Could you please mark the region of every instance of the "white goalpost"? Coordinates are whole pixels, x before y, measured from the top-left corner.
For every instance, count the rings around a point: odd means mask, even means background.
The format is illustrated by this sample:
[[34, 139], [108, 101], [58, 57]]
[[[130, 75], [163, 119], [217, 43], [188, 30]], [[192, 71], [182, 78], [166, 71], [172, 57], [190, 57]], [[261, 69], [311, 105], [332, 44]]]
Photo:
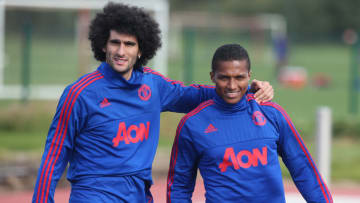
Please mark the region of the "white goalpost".
[[[13, 85], [5, 84], [4, 76], [5, 62], [5, 49], [4, 45], [5, 35], [5, 12], [7, 8], [25, 8], [33, 10], [55, 9], [60, 10], [85, 10], [89, 11], [102, 9], [110, 0], [31, 0], [0, 0], [0, 99], [19, 99], [23, 97], [24, 88], [20, 85]], [[113, 2], [119, 2], [144, 8], [152, 13], [155, 19], [159, 24], [162, 36], [162, 48], [157, 53], [152, 61], [155, 69], [165, 75], [167, 75], [168, 45], [168, 32], [169, 10], [169, 5], [167, 0], [154, 0], [150, 1], [146, 0], [111, 0]], [[30, 85], [29, 99], [57, 99], [60, 95], [65, 86], [66, 85]], [[85, 11], [83, 17], [81, 11], [78, 22], [90, 21], [90, 20]], [[82, 39], [78, 39], [78, 43], [89, 43]], [[87, 33], [82, 35], [78, 35], [78, 37], [87, 38]]]
[[318, 167], [319, 170], [322, 175], [323, 178], [327, 185], [331, 186], [331, 155], [332, 133], [332, 112], [330, 108], [326, 106], [320, 106], [322, 107], [318, 107], [316, 114], [316, 159]]

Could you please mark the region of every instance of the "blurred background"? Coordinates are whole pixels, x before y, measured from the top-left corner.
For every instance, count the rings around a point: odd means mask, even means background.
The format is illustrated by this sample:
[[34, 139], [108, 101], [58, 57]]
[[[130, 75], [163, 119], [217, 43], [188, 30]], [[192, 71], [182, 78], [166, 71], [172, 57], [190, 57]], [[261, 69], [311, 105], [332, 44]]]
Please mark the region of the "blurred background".
[[[135, 1], [119, 1], [146, 8], [155, 15], [163, 31], [163, 48], [148, 65], [174, 79], [189, 83], [211, 84], [209, 73], [212, 56], [216, 48], [227, 43], [239, 43], [248, 50], [252, 61], [252, 78], [269, 81], [275, 90], [274, 101], [282, 105], [292, 119], [311, 152], [315, 161], [319, 118], [317, 114], [320, 107], [327, 107], [330, 111], [331, 142], [329, 142], [330, 171], [329, 176], [332, 185], [358, 186], [360, 182], [360, 48], [360, 1], [356, 0], [266, 0], [239, 1], [235, 0], [159, 0]], [[93, 59], [87, 38], [88, 22], [107, 1], [95, 0], [81, 1], [83, 6], [76, 5], [76, 1], [51, 1], [36, 5], [38, 1], [0, 0], [3, 23], [0, 38], [0, 46], [2, 65], [0, 72], [0, 187], [5, 190], [32, 190], [39, 165], [49, 125], [55, 112], [58, 99], [64, 87], [75, 80], [81, 75], [96, 69], [99, 63]], [[158, 169], [159, 173], [167, 171], [169, 156], [177, 124], [183, 115], [171, 113], [162, 113], [160, 144], [157, 156], [165, 156], [165, 165], [155, 161], [154, 169]], [[284, 176], [289, 178], [287, 171], [283, 169]]]

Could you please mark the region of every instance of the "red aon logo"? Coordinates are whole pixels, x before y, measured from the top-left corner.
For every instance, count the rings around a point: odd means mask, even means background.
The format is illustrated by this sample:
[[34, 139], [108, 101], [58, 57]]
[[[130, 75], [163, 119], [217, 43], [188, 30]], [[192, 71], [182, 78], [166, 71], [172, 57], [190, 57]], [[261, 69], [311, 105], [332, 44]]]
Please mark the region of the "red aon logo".
[[[113, 147], [117, 147], [118, 146], [120, 141], [124, 141], [126, 143], [124, 144], [135, 143], [141, 141], [148, 139], [149, 132], [150, 122], [146, 122], [146, 128], [144, 123], [140, 123], [139, 126], [135, 125], [130, 125], [127, 129], [125, 122], [120, 122], [118, 130], [117, 135], [112, 141], [113, 143]], [[133, 134], [136, 136], [132, 136], [132, 132], [134, 132]]]
[[[234, 149], [231, 147], [226, 149], [225, 152], [223, 159], [223, 162], [219, 164], [219, 169], [220, 167], [221, 172], [225, 172], [227, 169], [227, 167], [232, 166], [237, 170], [241, 168], [247, 168], [252, 167], [250, 166], [256, 167], [258, 166], [258, 162], [260, 161], [262, 165], [267, 165], [268, 161], [267, 160], [267, 148], [265, 145], [262, 149], [262, 153], [258, 148], [254, 148], [252, 151], [244, 150], [240, 151], [235, 157]], [[247, 161], [243, 161], [243, 157], [247, 157]]]

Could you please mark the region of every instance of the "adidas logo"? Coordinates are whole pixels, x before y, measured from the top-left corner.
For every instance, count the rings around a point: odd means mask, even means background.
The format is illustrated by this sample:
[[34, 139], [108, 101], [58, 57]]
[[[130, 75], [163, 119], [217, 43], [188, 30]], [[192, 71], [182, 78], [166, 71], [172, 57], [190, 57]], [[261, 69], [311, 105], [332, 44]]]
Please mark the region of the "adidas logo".
[[112, 104], [105, 98], [104, 99], [100, 104], [100, 107], [103, 108], [108, 106]]
[[211, 124], [209, 124], [209, 125], [205, 130], [204, 132], [206, 133], [210, 133], [219, 130], [216, 128]]

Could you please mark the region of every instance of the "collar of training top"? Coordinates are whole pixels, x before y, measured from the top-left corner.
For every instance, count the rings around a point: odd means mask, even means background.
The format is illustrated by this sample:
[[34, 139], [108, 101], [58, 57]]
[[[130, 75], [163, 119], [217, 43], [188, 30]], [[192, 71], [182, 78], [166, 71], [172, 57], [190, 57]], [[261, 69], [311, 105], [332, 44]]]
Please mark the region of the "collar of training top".
[[123, 76], [114, 70], [113, 69], [110, 65], [105, 62], [104, 62], [98, 67], [98, 71], [104, 76], [104, 78], [108, 80], [112, 83], [118, 85], [116, 86], [125, 87], [138, 86], [142, 84], [143, 76], [143, 72], [141, 67], [140, 71], [139, 69], [133, 69], [131, 76], [129, 80], [124, 79]]

